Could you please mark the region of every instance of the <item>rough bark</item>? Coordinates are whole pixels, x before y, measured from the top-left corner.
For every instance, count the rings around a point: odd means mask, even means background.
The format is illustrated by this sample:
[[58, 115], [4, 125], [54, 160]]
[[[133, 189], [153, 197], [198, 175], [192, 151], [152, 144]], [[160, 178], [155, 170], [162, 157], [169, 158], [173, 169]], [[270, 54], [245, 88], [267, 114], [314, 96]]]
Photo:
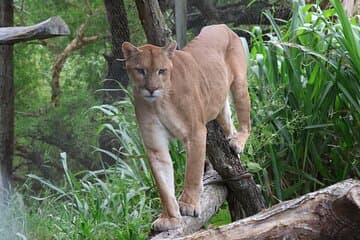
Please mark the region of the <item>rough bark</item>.
[[286, 239], [311, 239], [315, 240], [320, 239], [332, 239], [351, 240], [360, 239], [360, 180], [349, 179], [326, 188], [312, 193], [307, 194], [299, 198], [281, 203], [274, 206], [251, 217], [224, 226], [218, 227], [181, 238], [176, 239], [187, 240], [189, 239], [196, 240], [204, 239], [209, 240], [216, 239], [239, 240], [258, 239], [256, 240], [269, 239], [279, 240]]
[[154, 233], [149, 234], [154, 236], [150, 240], [173, 239], [177, 237], [184, 236], [195, 232], [207, 223], [210, 219], [218, 210], [222, 205], [226, 198], [227, 194], [227, 189], [223, 183], [222, 184], [221, 178], [217, 172], [213, 170], [210, 170], [205, 173], [203, 180], [204, 188], [200, 198], [201, 206], [201, 215], [197, 218], [187, 216], [183, 216], [181, 226], [178, 230], [172, 230], [160, 233], [161, 234], [153, 235]]
[[42, 22], [32, 26], [20, 27], [8, 27], [0, 28], [0, 44], [10, 44], [32, 40], [37, 39], [44, 39], [58, 36], [69, 35], [70, 31], [68, 27], [61, 17], [55, 16], [57, 17], [52, 17]]
[[[12, 170], [12, 163], [14, 148], [14, 94], [13, 71], [13, 45], [0, 45], [0, 202], [5, 195], [5, 193], [8, 188]], [[13, 25], [13, 0], [0, 0], [0, 27], [8, 27]]]
[[108, 72], [106, 78], [104, 82], [104, 90], [103, 102], [106, 104], [110, 104], [123, 99], [125, 96], [124, 92], [119, 89], [122, 87], [127, 88], [129, 80], [126, 73], [125, 66], [124, 62], [118, 60], [123, 58], [121, 47], [123, 42], [130, 41], [130, 35], [128, 27], [128, 23], [124, 3], [123, 1], [115, 0], [105, 0], [104, 2], [108, 21], [110, 26], [112, 45], [112, 51], [111, 56], [106, 56], [105, 58], [108, 64]]
[[268, 1], [255, 1], [251, 4], [247, 5], [241, 2], [226, 5], [217, 7], [208, 3], [205, 5], [200, 3], [201, 1], [194, 4], [199, 10], [202, 13], [197, 15], [192, 15], [188, 22], [188, 27], [197, 27], [199, 24], [204, 25], [208, 24], [211, 20], [213, 22], [232, 23], [235, 25], [265, 24], [268, 24], [267, 19], [261, 14], [265, 11], [272, 11], [275, 18], [285, 19], [289, 19], [291, 12], [291, 5], [290, 1], [281, 0], [283, 1], [276, 1], [275, 3]]
[[[110, 28], [112, 44], [112, 52], [110, 56], [104, 55], [108, 68], [106, 77], [103, 84], [104, 91], [103, 94], [103, 104], [111, 104], [115, 102], [123, 100], [126, 95], [122, 88], [127, 89], [129, 81], [126, 71], [124, 61], [120, 61], [123, 57], [121, 47], [124, 41], [130, 41], [130, 36], [127, 17], [123, 0], [105, 0], [104, 2], [108, 21]], [[113, 149], [120, 149], [121, 147], [118, 141], [116, 141], [113, 134], [106, 130], [104, 130], [99, 137], [99, 145], [101, 149], [113, 152]], [[101, 153], [102, 161], [106, 164], [111, 166], [116, 161], [107, 154]]]
[[139, 14], [140, 19], [145, 32], [147, 38], [150, 43], [160, 46], [164, 46], [170, 38], [170, 32], [167, 28], [157, 0], [136, 0], [137, 9]]
[[230, 213], [233, 221], [252, 215], [260, 211], [264, 208], [264, 200], [251, 174], [246, 171], [237, 155], [233, 152], [228, 143], [219, 124], [215, 121], [212, 121], [207, 124], [207, 141], [206, 150], [207, 156], [214, 168], [226, 182], [226, 184], [229, 190], [228, 200]]

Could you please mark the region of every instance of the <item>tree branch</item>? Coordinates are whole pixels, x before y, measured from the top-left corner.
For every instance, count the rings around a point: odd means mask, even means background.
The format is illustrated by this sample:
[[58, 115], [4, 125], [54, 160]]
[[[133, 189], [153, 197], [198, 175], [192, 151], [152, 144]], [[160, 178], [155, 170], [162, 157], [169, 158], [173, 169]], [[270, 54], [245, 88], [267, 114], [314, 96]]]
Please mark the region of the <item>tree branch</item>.
[[[200, 6], [201, 2], [194, 3], [194, 5], [202, 14], [192, 15], [188, 18], [188, 26], [191, 28], [199, 28], [199, 24], [203, 26], [212, 21], [226, 23], [232, 23], [236, 25], [266, 24], [268, 23], [266, 18], [263, 17], [262, 13], [266, 10], [270, 10], [274, 12], [274, 18], [289, 19], [291, 11], [290, 10], [291, 8], [290, 1], [286, 1], [282, 0], [274, 4], [270, 4], [269, 1], [255, 1], [249, 5], [245, 5], [241, 2], [234, 4], [225, 5], [220, 7], [210, 6], [205, 5], [201, 5]], [[204, 10], [208, 14], [203, 14]]]
[[70, 34], [70, 30], [64, 21], [60, 17], [56, 16], [57, 17], [52, 17], [42, 22], [32, 26], [20, 27], [8, 27], [0, 28], [0, 44], [10, 44], [32, 40], [37, 39], [44, 39], [52, 37], [68, 35]]
[[59, 54], [57, 58], [53, 67], [52, 73], [52, 77], [51, 86], [52, 92], [51, 101], [52, 105], [56, 107], [59, 106], [59, 100], [61, 92], [60, 87], [60, 74], [67, 59], [75, 50], [79, 49], [85, 45], [99, 39], [98, 35], [86, 37], [84, 35], [85, 28], [86, 24], [84, 22], [79, 28], [76, 36], [67, 46], [61, 54]]

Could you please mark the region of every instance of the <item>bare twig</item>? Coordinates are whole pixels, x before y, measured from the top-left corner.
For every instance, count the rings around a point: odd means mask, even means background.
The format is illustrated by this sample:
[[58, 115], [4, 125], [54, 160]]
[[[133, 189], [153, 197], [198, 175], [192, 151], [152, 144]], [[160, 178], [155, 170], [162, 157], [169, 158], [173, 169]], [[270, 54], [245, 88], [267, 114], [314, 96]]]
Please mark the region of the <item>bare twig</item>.
[[81, 24], [77, 32], [77, 34], [75, 38], [70, 42], [61, 54], [59, 54], [57, 58], [53, 67], [52, 74], [52, 78], [51, 87], [52, 91], [51, 102], [54, 107], [59, 106], [59, 100], [61, 92], [60, 87], [60, 74], [67, 59], [74, 51], [79, 49], [85, 45], [99, 39], [99, 35], [89, 36], [84, 36], [85, 26], [86, 28], [86, 23], [82, 23], [84, 24]]

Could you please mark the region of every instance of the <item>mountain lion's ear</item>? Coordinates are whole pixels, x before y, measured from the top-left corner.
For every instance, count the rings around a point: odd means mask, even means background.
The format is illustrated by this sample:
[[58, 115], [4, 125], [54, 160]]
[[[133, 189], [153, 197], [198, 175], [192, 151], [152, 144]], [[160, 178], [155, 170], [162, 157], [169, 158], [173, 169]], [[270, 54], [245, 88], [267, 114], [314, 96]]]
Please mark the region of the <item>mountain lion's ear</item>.
[[176, 48], [177, 44], [176, 41], [172, 41], [168, 43], [162, 48], [167, 52], [169, 58], [171, 59], [174, 55]]
[[127, 59], [135, 54], [140, 52], [140, 50], [136, 47], [132, 45], [132, 44], [128, 42], [124, 42], [122, 45], [122, 51], [125, 59]]

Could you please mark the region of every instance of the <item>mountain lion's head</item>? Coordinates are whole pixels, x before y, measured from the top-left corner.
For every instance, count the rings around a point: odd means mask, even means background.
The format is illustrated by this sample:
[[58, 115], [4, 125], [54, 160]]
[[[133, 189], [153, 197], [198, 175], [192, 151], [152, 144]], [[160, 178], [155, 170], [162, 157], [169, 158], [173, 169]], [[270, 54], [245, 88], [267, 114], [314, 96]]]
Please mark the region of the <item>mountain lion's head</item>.
[[126, 66], [129, 77], [133, 81], [134, 93], [137, 96], [143, 97], [147, 102], [152, 102], [167, 94], [167, 90], [170, 86], [170, 76], [173, 65], [171, 59], [173, 57], [176, 47], [176, 42], [172, 41], [163, 47], [159, 47], [149, 44], [139, 47], [134, 46], [128, 42], [123, 42], [122, 49], [126, 62]]

